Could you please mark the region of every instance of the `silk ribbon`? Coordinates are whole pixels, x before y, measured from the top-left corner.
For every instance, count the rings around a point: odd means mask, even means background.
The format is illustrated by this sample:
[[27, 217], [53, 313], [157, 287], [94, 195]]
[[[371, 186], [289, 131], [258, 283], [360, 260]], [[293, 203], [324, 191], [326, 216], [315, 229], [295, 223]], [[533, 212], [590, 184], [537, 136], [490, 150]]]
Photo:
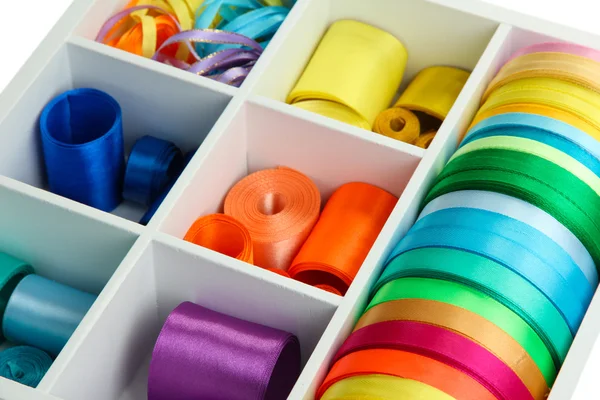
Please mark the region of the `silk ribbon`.
[[19, 282], [26, 276], [34, 272], [32, 267], [25, 262], [0, 251], [0, 344], [3, 340], [3, 326], [2, 321], [9, 299]]
[[600, 63], [600, 51], [587, 47], [571, 43], [559, 42], [543, 42], [541, 43], [537, 43], [530, 46], [524, 47], [519, 50], [512, 55], [507, 62], [509, 62], [518, 57], [529, 54], [538, 53], [546, 53], [550, 52], [555, 53], [564, 53], [587, 58]]
[[221, 399], [238, 400], [283, 399], [287, 397], [300, 373], [300, 348], [297, 338], [290, 333], [239, 319], [213, 311], [189, 302], [183, 302], [168, 317], [157, 340], [151, 359], [148, 381], [148, 400], [171, 400], [175, 398]]
[[377, 117], [373, 126], [373, 131], [382, 135], [411, 144], [415, 143], [419, 137], [420, 133], [420, 122], [416, 115], [410, 111], [399, 107], [395, 107], [382, 112]]
[[0, 351], [0, 376], [30, 387], [37, 387], [48, 370], [51, 366], [53, 362], [52, 358], [48, 354], [43, 351], [33, 347], [23, 346], [16, 346]]
[[352, 282], [367, 255], [396, 204], [398, 199], [387, 191], [366, 183], [353, 182], [345, 184], [338, 188], [333, 194], [327, 203], [317, 223], [306, 241], [293, 261], [289, 273], [293, 278], [312, 285], [327, 285], [333, 287], [340, 293], [344, 294]]

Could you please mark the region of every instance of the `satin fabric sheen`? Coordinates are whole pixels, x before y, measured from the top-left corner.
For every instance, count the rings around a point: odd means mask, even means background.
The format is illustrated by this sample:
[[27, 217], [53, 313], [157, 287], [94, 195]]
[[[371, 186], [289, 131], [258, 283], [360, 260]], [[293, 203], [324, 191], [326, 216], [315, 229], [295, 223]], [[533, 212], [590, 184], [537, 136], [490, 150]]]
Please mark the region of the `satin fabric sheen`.
[[411, 144], [415, 143], [419, 137], [421, 128], [419, 120], [415, 114], [408, 110], [399, 107], [395, 107], [384, 111], [377, 116], [373, 126], [373, 131], [382, 135]]
[[52, 364], [53, 360], [47, 353], [37, 348], [26, 346], [16, 346], [0, 351], [0, 376], [27, 386], [36, 388]]
[[0, 252], [0, 343], [4, 342], [3, 325], [3, 317], [10, 297], [17, 286], [24, 277], [34, 272], [32, 267], [27, 263], [8, 254]]
[[297, 338], [290, 333], [242, 320], [219, 313], [189, 302], [183, 302], [168, 317], [157, 340], [152, 356], [148, 380], [148, 400], [178, 400], [197, 399], [224, 400], [279, 400], [287, 397], [300, 373], [300, 348]]

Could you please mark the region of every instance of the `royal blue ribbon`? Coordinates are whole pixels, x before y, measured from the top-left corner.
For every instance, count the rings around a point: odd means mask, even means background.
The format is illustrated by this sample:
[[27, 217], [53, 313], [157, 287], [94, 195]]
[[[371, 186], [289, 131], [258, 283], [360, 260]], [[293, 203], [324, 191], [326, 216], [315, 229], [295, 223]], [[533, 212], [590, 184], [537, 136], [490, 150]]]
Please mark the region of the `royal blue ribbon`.
[[436, 247], [459, 249], [486, 257], [514, 271], [526, 279], [549, 299], [561, 313], [573, 333], [577, 331], [593, 295], [594, 290], [581, 270], [561, 247], [539, 231], [526, 224], [503, 215], [479, 209], [454, 208], [435, 212], [418, 221], [393, 251], [390, 260], [405, 252], [419, 248]]
[[600, 177], [600, 143], [586, 133], [566, 123], [549, 117], [532, 114], [520, 113], [506, 113], [488, 118], [473, 127], [467, 134], [460, 147], [476, 140], [492, 136], [510, 136], [531, 139], [551, 146], [567, 154], [580, 162]]
[[144, 136], [137, 140], [133, 147], [127, 162], [123, 188], [123, 197], [128, 200], [145, 205], [150, 206], [161, 194], [174, 177], [178, 176], [182, 170], [183, 156], [180, 149], [171, 142], [150, 136]]
[[40, 119], [40, 129], [49, 188], [52, 192], [104, 211], [111, 211], [121, 202], [121, 188], [124, 165], [124, 152], [121, 109], [118, 103], [106, 93], [93, 89], [76, 89], [62, 94], [52, 100], [43, 110]]
[[3, 319], [3, 329], [5, 337], [12, 342], [24, 344], [42, 349], [53, 355], [58, 355], [96, 299], [96, 296], [36, 275], [29, 275], [21, 280], [10, 297]]

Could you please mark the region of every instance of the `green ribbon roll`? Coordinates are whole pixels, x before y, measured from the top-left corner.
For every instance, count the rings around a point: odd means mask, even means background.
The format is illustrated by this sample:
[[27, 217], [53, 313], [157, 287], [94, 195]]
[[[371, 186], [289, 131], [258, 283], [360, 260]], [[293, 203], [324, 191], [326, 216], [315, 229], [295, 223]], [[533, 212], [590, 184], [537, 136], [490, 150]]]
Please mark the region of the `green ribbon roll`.
[[0, 344], [4, 339], [3, 335], [2, 322], [3, 316], [9, 299], [18, 283], [26, 276], [34, 272], [32, 267], [26, 263], [5, 253], [0, 252]]

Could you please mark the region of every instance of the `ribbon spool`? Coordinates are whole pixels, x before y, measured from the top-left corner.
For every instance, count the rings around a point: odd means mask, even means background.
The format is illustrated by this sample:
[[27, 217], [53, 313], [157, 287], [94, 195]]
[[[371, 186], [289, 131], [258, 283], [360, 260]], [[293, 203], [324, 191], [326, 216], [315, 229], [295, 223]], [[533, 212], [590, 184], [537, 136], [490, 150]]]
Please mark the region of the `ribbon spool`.
[[222, 399], [237, 400], [258, 399], [273, 400], [287, 398], [300, 373], [300, 347], [297, 338], [290, 333], [224, 315], [189, 302], [183, 302], [168, 317], [157, 340], [151, 359], [148, 381], [148, 400], [170, 400], [174, 398]]
[[123, 198], [147, 206], [151, 205], [173, 179], [180, 174], [183, 168], [183, 156], [180, 149], [172, 142], [146, 135], [137, 140], [132, 149], [126, 166], [123, 190]]
[[5, 337], [12, 342], [25, 344], [44, 350], [53, 355], [58, 355], [96, 299], [95, 296], [61, 284], [36, 275], [28, 275], [18, 284], [10, 298], [3, 319], [3, 329]]
[[26, 263], [5, 253], [0, 252], [0, 344], [3, 340], [3, 327], [2, 320], [10, 297], [21, 280], [26, 276], [34, 272], [32, 267]]
[[[354, 119], [360, 121], [359, 127], [372, 126], [378, 114], [390, 104], [400, 84], [406, 65], [408, 56], [403, 44], [390, 34], [379, 29], [357, 21], [341, 20], [332, 24], [324, 36], [293, 90], [288, 94], [287, 101], [290, 105], [309, 100], [321, 100], [340, 105], [344, 111], [339, 111], [345, 115], [348, 108], [357, 115]], [[334, 105], [326, 103], [328, 108], [322, 114], [335, 117], [331, 109]], [[314, 106], [312, 111], [320, 112]]]
[[50, 191], [57, 194], [104, 211], [112, 211], [121, 201], [122, 178], [124, 169], [124, 153], [121, 109], [118, 103], [106, 93], [93, 89], [77, 89], [63, 93], [52, 100], [43, 110], [40, 119], [40, 129], [46, 170]]
[[378, 115], [373, 126], [373, 131], [382, 135], [411, 144], [415, 143], [419, 139], [420, 131], [420, 122], [416, 115], [412, 113], [412, 112], [402, 108], [391, 108]]
[[255, 265], [268, 269], [280, 269], [287, 271], [294, 257], [309, 235], [319, 217], [321, 200], [319, 190], [309, 177], [290, 168], [280, 167], [256, 172], [249, 175], [237, 183], [226, 196], [224, 204], [224, 213], [236, 219], [248, 229], [252, 238]]
[[[369, 184], [356, 182], [343, 185], [335, 191], [327, 203], [319, 220], [308, 238], [293, 261], [289, 273], [295, 279], [311, 285], [326, 285], [333, 288], [338, 292], [344, 294], [350, 285], [392, 211], [398, 199], [388, 192]], [[352, 235], [347, 234], [352, 231]]]
[[252, 240], [250, 234], [244, 225], [231, 216], [220, 214], [212, 214], [197, 219], [192, 225], [186, 234], [184, 240], [251, 264], [253, 263], [253, 253]]
[[302, 109], [308, 111], [328, 117], [363, 129], [370, 130], [371, 126], [368, 122], [361, 117], [350, 108], [336, 102], [324, 100], [304, 100], [294, 103], [294, 106]]
[[51, 357], [43, 351], [33, 347], [23, 346], [17, 346], [6, 349], [0, 352], [0, 376], [30, 387], [35, 388], [41, 381], [45, 374], [51, 366], [53, 361]]
[[417, 139], [414, 144], [419, 147], [426, 149], [430, 146], [437, 133], [437, 131], [436, 130], [432, 130], [427, 132], [420, 135]]
[[580, 45], [570, 43], [558, 42], [544, 42], [531, 45], [523, 48], [514, 53], [507, 62], [507, 63], [518, 57], [529, 54], [538, 53], [564, 53], [587, 58], [600, 63], [600, 51]]

